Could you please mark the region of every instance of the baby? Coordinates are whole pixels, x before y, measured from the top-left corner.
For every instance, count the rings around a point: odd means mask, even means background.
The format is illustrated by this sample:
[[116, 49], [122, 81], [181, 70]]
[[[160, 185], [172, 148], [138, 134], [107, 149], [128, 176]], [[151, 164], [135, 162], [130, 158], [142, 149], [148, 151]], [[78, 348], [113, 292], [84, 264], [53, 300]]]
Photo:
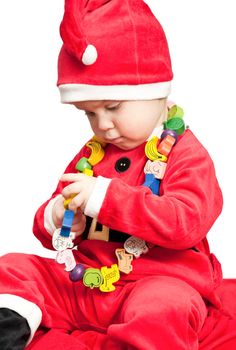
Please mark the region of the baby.
[[[0, 346], [2, 350], [27, 348], [35, 350], [60, 348], [67, 349], [143, 349], [154, 350], [158, 349], [193, 350], [198, 349], [203, 337], [211, 333], [210, 310], [218, 310], [221, 305], [215, 291], [222, 281], [221, 268], [215, 256], [210, 253], [206, 235], [222, 210], [222, 196], [215, 173], [214, 165], [208, 153], [190, 130], [185, 127], [182, 108], [167, 100], [173, 76], [167, 41], [163, 29], [143, 0], [93, 0], [87, 1], [65, 0], [65, 12], [60, 29], [63, 43], [58, 62], [58, 85], [63, 103], [72, 104], [78, 109], [85, 111], [95, 136], [80, 151], [68, 165], [53, 194], [38, 210], [35, 216], [33, 232], [46, 248], [57, 250], [57, 261], [36, 256], [21, 254], [9, 254], [1, 258], [0, 271]], [[67, 259], [66, 269], [60, 264]]]

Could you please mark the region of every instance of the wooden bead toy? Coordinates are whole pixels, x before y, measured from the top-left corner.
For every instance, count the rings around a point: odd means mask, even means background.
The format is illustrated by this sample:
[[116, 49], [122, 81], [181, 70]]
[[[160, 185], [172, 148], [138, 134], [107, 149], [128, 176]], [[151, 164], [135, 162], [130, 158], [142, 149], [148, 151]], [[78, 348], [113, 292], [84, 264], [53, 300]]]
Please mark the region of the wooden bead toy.
[[105, 292], [110, 292], [115, 290], [115, 286], [112, 284], [116, 282], [120, 279], [120, 275], [119, 270], [117, 264], [113, 264], [112, 266], [111, 264], [111, 268], [109, 268], [105, 266], [101, 268], [101, 272], [103, 277], [103, 282], [100, 286], [100, 291]]
[[178, 136], [176, 132], [173, 130], [167, 129], [163, 131], [161, 135], [161, 140], [162, 140], [167, 136], [169, 135], [175, 138], [176, 142], [178, 141]]
[[158, 152], [167, 157], [168, 157], [169, 153], [170, 153], [172, 148], [176, 141], [175, 138], [169, 135], [167, 135], [160, 143], [157, 148]]
[[175, 118], [183, 118], [184, 114], [184, 113], [183, 109], [179, 106], [178, 107], [175, 103], [175, 105], [173, 105], [169, 108], [168, 113], [168, 119]]
[[145, 241], [137, 237], [133, 236], [131, 236], [125, 241], [124, 246], [125, 250], [129, 253], [134, 255], [136, 258], [140, 257], [140, 255], [144, 253], [144, 254], [148, 252], [148, 248]]
[[168, 164], [160, 161], [154, 161], [148, 160], [145, 166], [144, 170], [145, 174], [152, 174], [156, 177], [155, 178], [160, 180], [163, 179], [166, 169], [167, 165]]
[[89, 268], [85, 270], [83, 277], [83, 284], [87, 287], [91, 288], [91, 289], [95, 288], [99, 288], [103, 282], [103, 276], [100, 270], [96, 268]]
[[59, 228], [54, 231], [52, 239], [52, 244], [55, 250], [58, 251], [62, 251], [64, 250], [73, 248], [74, 245], [72, 241], [73, 236], [71, 232], [69, 237], [61, 236], [61, 228]]
[[80, 264], [77, 264], [72, 271], [70, 271], [69, 277], [72, 282], [76, 282], [82, 279], [83, 279], [84, 273], [85, 273], [85, 269], [84, 265]]
[[145, 175], [145, 181], [142, 185], [147, 187], [150, 188], [153, 194], [159, 195], [160, 180], [155, 177], [154, 174], [148, 173], [146, 174]]
[[173, 130], [179, 135], [181, 135], [185, 130], [185, 124], [183, 119], [178, 117], [179, 118], [175, 117], [168, 120], [163, 123], [164, 125], [164, 129], [169, 129]]
[[100, 162], [103, 158], [105, 154], [105, 152], [100, 143], [95, 141], [91, 141], [87, 143], [86, 146], [91, 149], [91, 154], [89, 158], [88, 159], [89, 164], [91, 164], [93, 166]]
[[61, 229], [60, 234], [63, 237], [69, 237], [70, 235], [72, 225], [74, 217], [74, 212], [71, 210], [65, 210], [65, 211], [64, 215]]
[[91, 171], [92, 167], [87, 158], [86, 157], [82, 157], [77, 163], [75, 167], [77, 171], [78, 170], [79, 172], [83, 172], [86, 169], [90, 169]]
[[132, 266], [133, 254], [127, 254], [123, 248], [117, 248], [115, 251], [116, 257], [117, 255], [118, 263], [118, 267], [121, 272], [128, 274], [132, 271], [133, 267]]
[[93, 170], [87, 168], [86, 167], [83, 171], [84, 174], [88, 176], [93, 176]]
[[151, 138], [152, 139], [148, 141], [145, 146], [145, 153], [147, 157], [151, 160], [156, 160], [158, 156], [157, 153], [157, 147], [159, 143], [159, 139], [155, 136]]
[[59, 264], [63, 264], [64, 263], [66, 267], [65, 268], [66, 271], [71, 271], [75, 268], [76, 264], [76, 262], [73, 254], [71, 249], [67, 249], [65, 250], [60, 252], [60, 251], [57, 253], [56, 260]]

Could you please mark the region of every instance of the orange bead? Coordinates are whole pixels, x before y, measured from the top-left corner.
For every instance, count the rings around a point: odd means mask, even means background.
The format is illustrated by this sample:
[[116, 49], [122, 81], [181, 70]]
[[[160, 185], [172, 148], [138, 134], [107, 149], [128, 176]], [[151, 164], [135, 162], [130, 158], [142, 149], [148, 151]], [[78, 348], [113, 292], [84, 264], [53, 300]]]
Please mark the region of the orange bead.
[[171, 151], [172, 148], [176, 141], [175, 138], [169, 135], [167, 135], [160, 143], [157, 148], [158, 152], [166, 156], [168, 156]]

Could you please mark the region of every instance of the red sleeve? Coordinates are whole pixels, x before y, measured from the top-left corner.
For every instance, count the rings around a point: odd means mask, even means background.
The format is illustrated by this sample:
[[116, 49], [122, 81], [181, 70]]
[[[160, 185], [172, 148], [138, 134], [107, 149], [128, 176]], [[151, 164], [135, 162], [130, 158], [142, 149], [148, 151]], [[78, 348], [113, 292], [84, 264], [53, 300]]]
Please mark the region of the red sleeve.
[[116, 230], [136, 236], [154, 244], [167, 248], [178, 249], [183, 249], [190, 248], [194, 246], [206, 237], [207, 233], [222, 210], [223, 199], [216, 177], [213, 163], [207, 151], [193, 135], [189, 130], [173, 149], [168, 162], [166, 173], [161, 185], [161, 196], [153, 195], [149, 189], [142, 186], [133, 187], [127, 184], [120, 179], [113, 178], [109, 186], [98, 217], [99, 222]]
[[[50, 199], [48, 199], [45, 203], [40, 206], [35, 215], [34, 219], [33, 228], [33, 232], [36, 237], [40, 240], [43, 246], [49, 249], [54, 250], [52, 246], [52, 239], [51, 235], [47, 232], [44, 226], [44, 212], [46, 207], [50, 200], [57, 196], [57, 195], [61, 193], [62, 189], [70, 183], [64, 182], [60, 182], [59, 180], [59, 182], [56, 189], [52, 195]], [[75, 166], [78, 161], [81, 157], [89, 157], [90, 150], [89, 150], [85, 145], [69, 164], [66, 169], [64, 173], [73, 173], [77, 172]], [[78, 243], [78, 242], [75, 242], [75, 246]], [[80, 240], [80, 237], [78, 237], [78, 241]]]

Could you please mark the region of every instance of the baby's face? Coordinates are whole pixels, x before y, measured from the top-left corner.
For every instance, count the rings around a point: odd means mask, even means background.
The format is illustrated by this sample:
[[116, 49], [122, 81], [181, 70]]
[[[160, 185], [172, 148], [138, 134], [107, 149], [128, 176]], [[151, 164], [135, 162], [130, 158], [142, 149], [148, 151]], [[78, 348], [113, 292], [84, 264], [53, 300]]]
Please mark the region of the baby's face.
[[127, 150], [134, 148], [145, 142], [152, 132], [154, 128], [160, 126], [166, 118], [166, 98], [161, 99], [126, 101], [105, 100], [101, 101], [86, 101], [73, 103], [77, 109], [84, 110], [87, 116], [94, 134], [107, 143], [111, 143], [122, 149]]

